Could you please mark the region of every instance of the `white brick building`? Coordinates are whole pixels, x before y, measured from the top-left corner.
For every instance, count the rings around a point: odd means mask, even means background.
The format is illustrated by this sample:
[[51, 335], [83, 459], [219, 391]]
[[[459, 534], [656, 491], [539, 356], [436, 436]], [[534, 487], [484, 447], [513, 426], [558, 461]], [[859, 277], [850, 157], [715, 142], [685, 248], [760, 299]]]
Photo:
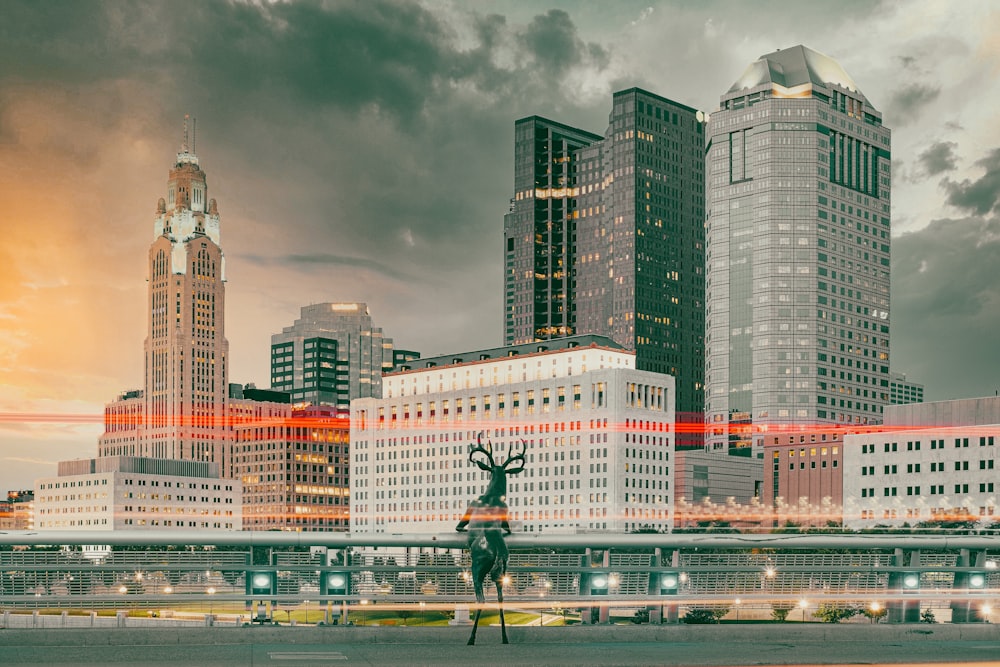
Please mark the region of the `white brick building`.
[[481, 431], [491, 441], [497, 460], [503, 460], [521, 439], [527, 443], [527, 464], [523, 473], [508, 480], [508, 502], [512, 527], [515, 532], [629, 531], [643, 526], [666, 530], [672, 526], [672, 456], [674, 441], [674, 379], [667, 375], [634, 370], [635, 356], [603, 337], [578, 337], [420, 361], [422, 368], [384, 375], [382, 399], [362, 399], [351, 402], [351, 531], [357, 533], [428, 533], [452, 531], [466, 508], [485, 489], [486, 475], [468, 461], [468, 450]]

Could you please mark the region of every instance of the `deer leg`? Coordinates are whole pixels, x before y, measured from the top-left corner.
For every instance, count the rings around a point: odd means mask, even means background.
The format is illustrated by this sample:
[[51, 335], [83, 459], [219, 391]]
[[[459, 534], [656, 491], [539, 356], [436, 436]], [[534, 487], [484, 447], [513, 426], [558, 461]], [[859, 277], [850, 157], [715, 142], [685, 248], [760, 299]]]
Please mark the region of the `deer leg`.
[[471, 635], [467, 643], [467, 645], [471, 646], [475, 644], [475, 640], [479, 622], [482, 611], [482, 606], [478, 605], [475, 615]]
[[496, 585], [498, 598], [498, 603], [502, 637], [502, 644], [508, 644], [508, 635], [507, 637], [505, 622], [503, 606], [502, 581], [495, 581]]
[[483, 589], [483, 584], [482, 577], [474, 563], [472, 574], [477, 605], [472, 631], [469, 639], [467, 645], [474, 645], [479, 622], [485, 602], [485, 595]]

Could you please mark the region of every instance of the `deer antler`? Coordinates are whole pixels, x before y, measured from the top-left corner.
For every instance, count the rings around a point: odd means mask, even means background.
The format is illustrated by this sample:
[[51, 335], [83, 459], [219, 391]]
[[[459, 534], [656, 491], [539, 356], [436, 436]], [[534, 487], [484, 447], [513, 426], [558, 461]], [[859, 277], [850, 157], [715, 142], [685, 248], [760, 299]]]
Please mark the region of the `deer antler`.
[[[525, 440], [521, 439], [522, 446], [519, 451], [510, 456], [505, 462], [503, 466], [507, 475], [515, 475], [523, 471], [526, 464], [526, 456], [527, 444]], [[516, 467], [508, 468], [513, 463], [520, 463]]]
[[[475, 464], [483, 470], [489, 472], [495, 465], [492, 453], [492, 446], [489, 440], [485, 446], [481, 443], [483, 432], [480, 432], [477, 437], [477, 445], [470, 445], [469, 461]], [[488, 464], [474, 458], [476, 453], [483, 453], [487, 458]]]

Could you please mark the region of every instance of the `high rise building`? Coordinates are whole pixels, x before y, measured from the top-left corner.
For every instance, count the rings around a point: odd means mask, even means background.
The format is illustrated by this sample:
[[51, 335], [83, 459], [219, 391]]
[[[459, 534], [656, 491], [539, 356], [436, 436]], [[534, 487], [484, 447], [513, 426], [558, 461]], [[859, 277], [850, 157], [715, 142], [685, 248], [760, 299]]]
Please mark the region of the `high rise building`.
[[225, 262], [220, 243], [220, 219], [216, 201], [208, 197], [207, 179], [195, 151], [193, 131], [189, 137], [186, 117], [184, 143], [167, 178], [167, 199], [159, 198], [154, 221], [153, 240], [148, 256], [148, 312], [145, 351], [145, 383], [142, 391], [127, 392], [105, 409], [106, 430], [99, 442], [99, 457], [131, 456], [215, 462], [223, 472], [228, 469], [228, 441], [225, 421], [228, 381], [228, 343], [225, 337]]
[[340, 415], [347, 416], [352, 398], [380, 397], [382, 373], [391, 370], [396, 362], [417, 358], [419, 354], [394, 349], [393, 339], [385, 337], [381, 328], [375, 327], [365, 303], [321, 303], [303, 307], [299, 319], [280, 333], [272, 335], [271, 352], [271, 388], [290, 393], [294, 405], [306, 404], [335, 407]]
[[882, 117], [836, 61], [801, 45], [763, 55], [721, 98], [720, 109], [711, 116], [708, 151], [706, 436], [710, 450], [729, 450], [761, 445], [768, 424], [868, 424], [880, 422], [883, 406], [889, 402], [890, 170], [890, 131], [882, 125]]
[[[184, 488], [227, 492], [224, 504], [237, 506], [205, 510], [192, 501], [208, 502], [206, 496], [160, 494], [161, 505], [109, 504], [110, 492], [104, 490], [101, 503], [89, 494], [45, 494], [46, 527], [111, 527], [127, 529], [162, 526], [258, 530], [345, 530], [348, 522], [348, 426], [334, 414], [337, 409], [346, 415], [351, 390], [368, 397], [369, 386], [380, 387], [381, 372], [419, 355], [394, 348], [371, 323], [365, 304], [329, 304], [303, 309], [302, 337], [287, 337], [288, 375], [278, 387], [299, 387], [296, 401], [323, 403], [330, 385], [330, 408], [292, 406], [290, 393], [228, 383], [227, 361], [228, 347], [224, 333], [225, 264], [220, 245], [220, 225], [216, 201], [207, 197], [206, 178], [188, 136], [186, 119], [184, 144], [168, 177], [167, 200], [159, 199], [149, 260], [149, 310], [145, 348], [145, 388], [126, 391], [105, 407], [105, 431], [100, 439], [98, 460], [60, 462], [60, 475], [71, 474], [73, 479], [39, 479], [40, 490], [107, 486], [116, 484], [181, 488], [175, 479], [134, 480], [129, 473], [219, 478], [186, 482]], [[192, 512], [221, 519], [195, 521], [178, 515]], [[312, 314], [316, 309], [338, 314], [332, 319]], [[297, 361], [297, 376], [291, 372], [293, 356]], [[281, 369], [285, 354], [276, 355]]]
[[532, 115], [515, 122], [514, 194], [509, 211], [504, 220], [505, 266], [505, 294], [504, 345], [515, 345], [572, 335], [575, 331], [573, 320], [573, 291], [572, 270], [575, 248], [575, 199], [579, 191], [574, 185], [579, 150], [602, 140], [602, 136]]
[[697, 428], [679, 428], [678, 447], [697, 445], [703, 416], [704, 338], [704, 125], [702, 112], [634, 87], [614, 94], [608, 128], [603, 137], [536, 117], [521, 119], [515, 125], [515, 193], [505, 223], [505, 343], [509, 345], [575, 334], [602, 334], [636, 353], [636, 369], [671, 374], [677, 379], [676, 409], [679, 422], [696, 422]]

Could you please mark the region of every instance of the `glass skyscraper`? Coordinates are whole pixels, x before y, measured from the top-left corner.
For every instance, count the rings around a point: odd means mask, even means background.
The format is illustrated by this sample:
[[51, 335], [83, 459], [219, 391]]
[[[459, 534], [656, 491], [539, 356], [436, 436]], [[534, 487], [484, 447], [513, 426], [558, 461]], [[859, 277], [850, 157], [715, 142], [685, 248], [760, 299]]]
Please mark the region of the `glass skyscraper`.
[[614, 93], [607, 131], [602, 136], [536, 117], [521, 119], [515, 125], [515, 192], [505, 224], [505, 344], [512, 345], [575, 334], [604, 335], [637, 354], [636, 368], [673, 375], [676, 380], [677, 421], [697, 423], [694, 429], [678, 427], [678, 446], [700, 444], [698, 431], [703, 420], [705, 247], [704, 228], [704, 125], [702, 112], [634, 87]]
[[867, 424], [880, 422], [883, 405], [889, 402], [890, 224], [891, 159], [889, 130], [882, 125], [882, 117], [837, 62], [806, 47], [798, 46], [761, 56], [721, 98], [720, 109], [711, 116], [707, 154], [708, 210], [707, 222], [706, 407], [707, 448], [732, 451], [761, 443], [762, 429], [774, 424]]

